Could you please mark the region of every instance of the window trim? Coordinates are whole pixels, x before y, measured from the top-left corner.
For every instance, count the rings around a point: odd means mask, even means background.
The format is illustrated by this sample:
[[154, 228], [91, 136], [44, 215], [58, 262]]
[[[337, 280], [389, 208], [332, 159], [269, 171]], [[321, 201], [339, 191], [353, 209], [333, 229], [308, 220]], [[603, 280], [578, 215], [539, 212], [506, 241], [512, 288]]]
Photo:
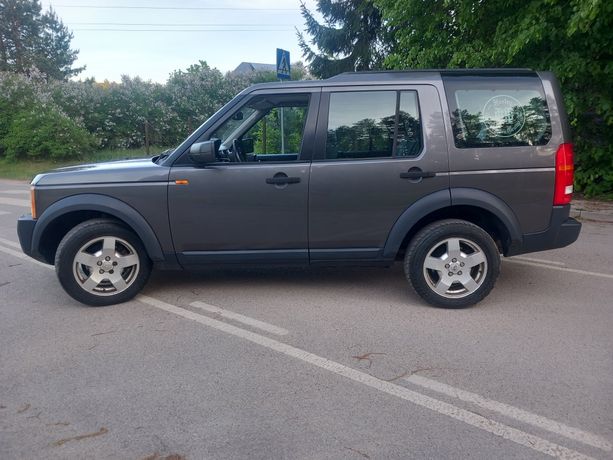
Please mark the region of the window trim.
[[[320, 108], [315, 141], [315, 154], [312, 161], [318, 162], [372, 161], [407, 160], [417, 159], [424, 153], [425, 147], [425, 140], [424, 131], [422, 126], [422, 113], [420, 101], [419, 89], [414, 87], [408, 88], [378, 86], [376, 87], [357, 87], [353, 88], [349, 87], [341, 88], [332, 87], [322, 93], [320, 103]], [[330, 95], [334, 93], [347, 93], [349, 92], [353, 93], [374, 92], [396, 92], [394, 137], [392, 148], [392, 155], [383, 157], [353, 158], [326, 158], [327, 148], [327, 140], [330, 106]], [[417, 111], [420, 123], [420, 127], [421, 149], [416, 154], [409, 156], [397, 156], [399, 110], [401, 94], [410, 92], [414, 93], [416, 98]]]

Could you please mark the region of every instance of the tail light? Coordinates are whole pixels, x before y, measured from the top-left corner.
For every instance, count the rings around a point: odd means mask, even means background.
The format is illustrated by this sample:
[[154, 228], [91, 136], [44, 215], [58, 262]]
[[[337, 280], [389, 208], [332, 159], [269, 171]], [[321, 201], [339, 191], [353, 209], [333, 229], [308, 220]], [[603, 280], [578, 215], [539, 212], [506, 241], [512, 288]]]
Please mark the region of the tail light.
[[555, 184], [553, 205], [562, 205], [569, 204], [571, 201], [573, 190], [574, 171], [573, 154], [573, 145], [570, 143], [564, 143], [559, 146], [556, 153], [555, 174]]

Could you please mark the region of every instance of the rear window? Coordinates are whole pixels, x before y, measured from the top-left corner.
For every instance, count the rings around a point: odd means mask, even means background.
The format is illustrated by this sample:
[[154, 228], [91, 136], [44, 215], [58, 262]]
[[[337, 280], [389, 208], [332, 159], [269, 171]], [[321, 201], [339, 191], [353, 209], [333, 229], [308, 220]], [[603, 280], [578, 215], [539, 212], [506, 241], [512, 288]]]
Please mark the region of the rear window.
[[444, 78], [445, 90], [450, 110], [455, 146], [461, 148], [530, 146], [546, 145], [551, 137], [551, 128], [549, 111], [540, 79], [536, 76], [507, 77], [449, 76]]

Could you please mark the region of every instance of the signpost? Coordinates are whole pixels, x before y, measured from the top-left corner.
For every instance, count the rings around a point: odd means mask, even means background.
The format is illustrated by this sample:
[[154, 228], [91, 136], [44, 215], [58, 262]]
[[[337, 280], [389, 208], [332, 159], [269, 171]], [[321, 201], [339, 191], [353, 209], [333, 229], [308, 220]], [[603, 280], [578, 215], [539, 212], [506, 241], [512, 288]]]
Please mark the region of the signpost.
[[280, 80], [291, 79], [290, 55], [289, 51], [277, 48], [276, 53], [276, 64], [277, 76]]
[[[276, 63], [277, 77], [281, 80], [287, 80], [291, 79], [291, 74], [290, 55], [289, 51], [277, 48], [276, 53]], [[284, 117], [283, 106], [280, 109], [280, 119], [281, 141], [281, 153], [285, 153], [284, 136]]]

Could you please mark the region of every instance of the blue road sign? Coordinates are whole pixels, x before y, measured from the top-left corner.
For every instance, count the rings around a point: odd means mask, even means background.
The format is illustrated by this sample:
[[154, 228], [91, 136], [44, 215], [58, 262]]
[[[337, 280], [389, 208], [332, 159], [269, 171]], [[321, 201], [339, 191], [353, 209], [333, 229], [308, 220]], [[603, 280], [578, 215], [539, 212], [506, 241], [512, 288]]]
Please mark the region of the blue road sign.
[[289, 51], [283, 50], [277, 48], [276, 53], [276, 61], [277, 77], [280, 79], [291, 79], [290, 59], [290, 55]]

